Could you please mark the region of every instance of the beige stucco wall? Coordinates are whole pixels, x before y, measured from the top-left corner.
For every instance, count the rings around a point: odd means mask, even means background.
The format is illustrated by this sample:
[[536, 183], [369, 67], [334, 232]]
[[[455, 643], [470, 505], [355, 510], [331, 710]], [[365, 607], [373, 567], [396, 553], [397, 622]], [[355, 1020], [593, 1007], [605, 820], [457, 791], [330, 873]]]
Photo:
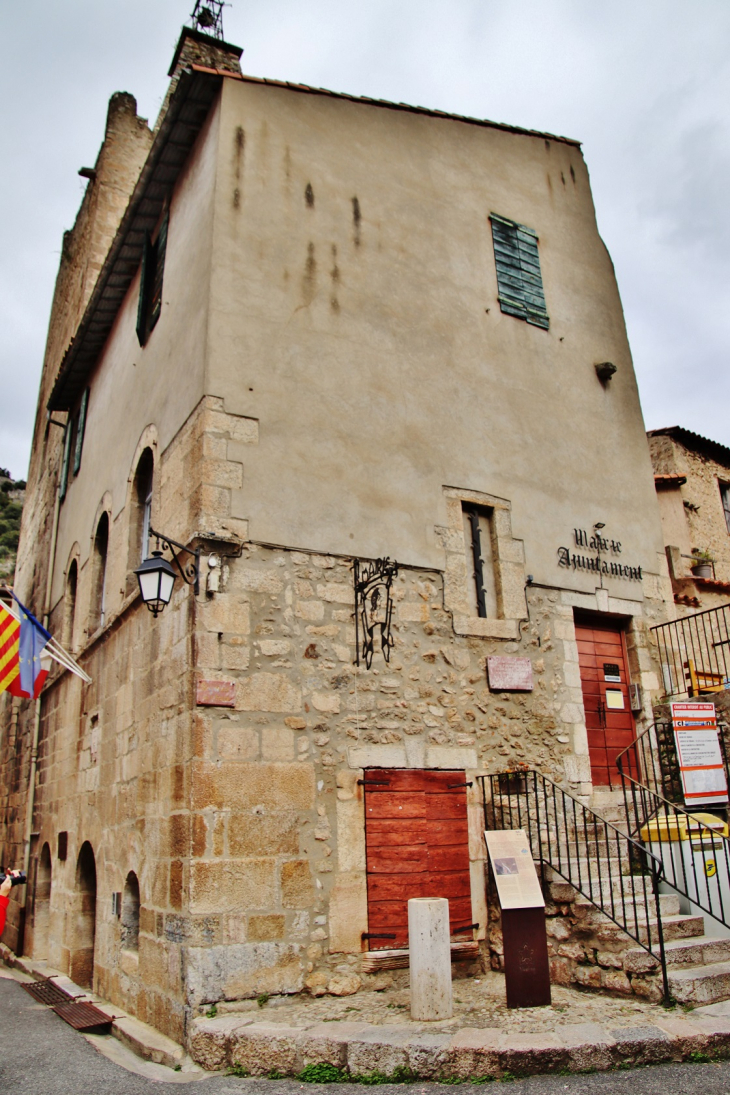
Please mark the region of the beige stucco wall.
[[[416, 565], [443, 566], [443, 555], [433, 528], [446, 524], [442, 486], [473, 489], [512, 500], [514, 535], [526, 541], [527, 569], [542, 583], [560, 581], [556, 549], [570, 542], [573, 527], [600, 520], [623, 545], [623, 559], [653, 570], [661, 536], [639, 403], [612, 265], [597, 231], [585, 165], [577, 146], [232, 80], [224, 81], [215, 212], [215, 243], [207, 389], [225, 400], [225, 409], [261, 420], [261, 444], [247, 465], [234, 512], [248, 519], [253, 539], [373, 556], [386, 553]], [[536, 228], [551, 327], [549, 333], [499, 312], [489, 214], [492, 210]], [[612, 360], [619, 370], [605, 390], [596, 377], [594, 364]], [[636, 584], [620, 581], [615, 592], [641, 598]], [[574, 575], [571, 585], [592, 590], [591, 577]], [[352, 214], [356, 196], [361, 218], [357, 225]]]
[[[106, 345], [90, 381], [90, 393], [81, 467], [77, 477], [70, 476], [67, 496], [60, 509], [52, 604], [57, 604], [63, 593], [65, 573], [74, 544], [79, 544], [82, 585], [79, 592], [80, 613], [88, 614], [90, 591], [87, 570], [102, 498], [111, 515], [107, 604], [110, 614], [118, 611], [126, 592], [129, 499], [141, 437], [153, 433], [158, 453], [165, 451], [184, 425], [203, 395], [208, 314], [207, 297], [211, 263], [213, 182], [215, 175], [218, 114], [213, 110], [171, 197], [161, 316], [144, 347], [139, 346], [136, 331], [140, 273], [132, 281]], [[203, 515], [172, 507], [165, 532], [175, 538], [188, 535], [192, 515], [196, 531]], [[196, 476], [190, 468], [190, 491], [197, 487]]]

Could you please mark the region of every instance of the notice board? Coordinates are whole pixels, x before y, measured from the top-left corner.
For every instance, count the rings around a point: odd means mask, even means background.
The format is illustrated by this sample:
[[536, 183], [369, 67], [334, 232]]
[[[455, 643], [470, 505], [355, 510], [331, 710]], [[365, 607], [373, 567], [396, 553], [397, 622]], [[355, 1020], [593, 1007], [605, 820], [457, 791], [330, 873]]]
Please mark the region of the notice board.
[[545, 904], [529, 844], [524, 830], [485, 831], [485, 838], [502, 910], [530, 908], [544, 908]]
[[681, 703], [673, 702], [671, 706], [672, 722], [685, 802], [687, 807], [712, 803], [721, 804], [728, 802], [728, 789], [725, 766], [719, 740], [715, 706], [713, 703]]

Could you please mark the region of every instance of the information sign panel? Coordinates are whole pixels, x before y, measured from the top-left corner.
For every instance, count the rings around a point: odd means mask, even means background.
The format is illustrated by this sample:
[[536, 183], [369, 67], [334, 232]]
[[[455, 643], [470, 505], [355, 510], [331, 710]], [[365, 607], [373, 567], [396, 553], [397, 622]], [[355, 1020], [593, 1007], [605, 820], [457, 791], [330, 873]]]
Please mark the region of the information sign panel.
[[524, 830], [485, 831], [485, 838], [499, 897], [501, 909], [534, 908], [544, 908], [545, 903], [528, 841]]
[[551, 1003], [550, 976], [544, 902], [530, 847], [524, 830], [484, 832], [501, 908], [501, 914], [507, 1006], [511, 1008], [546, 1006]]
[[677, 754], [686, 806], [727, 803], [728, 791], [725, 767], [720, 745], [714, 703], [676, 703], [671, 703], [671, 709]]

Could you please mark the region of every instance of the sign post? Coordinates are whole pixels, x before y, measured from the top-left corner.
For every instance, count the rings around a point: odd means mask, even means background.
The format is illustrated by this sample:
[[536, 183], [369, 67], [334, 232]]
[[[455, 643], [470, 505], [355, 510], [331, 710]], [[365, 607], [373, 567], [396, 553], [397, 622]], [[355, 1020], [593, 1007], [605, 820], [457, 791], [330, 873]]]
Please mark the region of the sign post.
[[545, 903], [527, 838], [524, 830], [485, 831], [485, 838], [501, 908], [507, 1004], [509, 1008], [548, 1006], [551, 1002], [550, 977], [545, 916]]
[[683, 792], [686, 807], [711, 804], [723, 805], [728, 803], [728, 788], [725, 767], [719, 739], [715, 707], [714, 703], [682, 703], [672, 702], [671, 709], [677, 756], [681, 775]]

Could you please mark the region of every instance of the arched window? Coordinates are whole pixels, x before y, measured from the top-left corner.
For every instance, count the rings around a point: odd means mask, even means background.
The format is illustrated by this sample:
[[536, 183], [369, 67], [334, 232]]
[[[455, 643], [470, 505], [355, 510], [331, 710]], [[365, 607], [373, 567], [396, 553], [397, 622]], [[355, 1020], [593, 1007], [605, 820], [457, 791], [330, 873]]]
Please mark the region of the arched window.
[[139, 944], [140, 896], [138, 879], [134, 872], [129, 872], [126, 879], [123, 894], [121, 916], [121, 946], [125, 949], [137, 952]]
[[74, 650], [74, 631], [78, 577], [78, 562], [74, 559], [70, 564], [67, 575], [64, 602], [63, 631], [63, 643], [70, 650]]
[[103, 513], [99, 521], [96, 532], [94, 542], [92, 564], [92, 591], [90, 633], [94, 632], [105, 624], [106, 612], [106, 579], [109, 533], [109, 521], [107, 513]]
[[149, 531], [151, 522], [154, 464], [153, 454], [151, 448], [145, 448], [138, 463], [132, 488], [131, 503], [128, 562], [127, 595], [137, 590], [137, 581], [133, 571], [149, 556]]

